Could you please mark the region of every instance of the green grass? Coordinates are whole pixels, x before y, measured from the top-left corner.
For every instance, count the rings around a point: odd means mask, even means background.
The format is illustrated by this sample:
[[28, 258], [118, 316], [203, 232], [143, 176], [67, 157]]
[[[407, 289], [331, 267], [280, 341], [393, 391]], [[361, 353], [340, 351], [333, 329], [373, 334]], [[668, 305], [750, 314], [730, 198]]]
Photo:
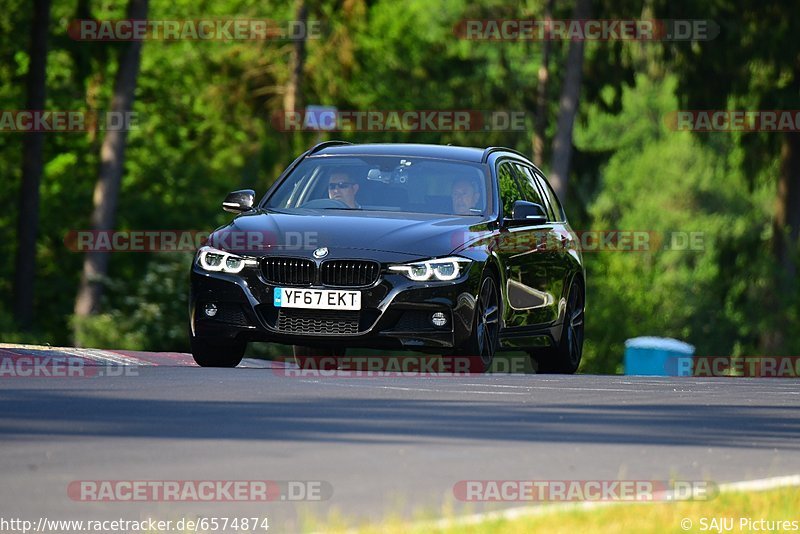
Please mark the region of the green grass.
[[[708, 501], [615, 504], [588, 509], [557, 507], [545, 507], [533, 514], [513, 519], [492, 519], [464, 525], [455, 514], [447, 513], [444, 521], [408, 521], [396, 518], [375, 524], [349, 524], [341, 515], [333, 515], [323, 522], [307, 521], [307, 531], [324, 532], [354, 532], [360, 534], [436, 533], [441, 534], [481, 533], [500, 534], [544, 533], [551, 534], [585, 532], [596, 534], [628, 532], [640, 534], [652, 533], [717, 532], [710, 520], [733, 519], [733, 529], [729, 532], [797, 532], [800, 527], [800, 488], [789, 487], [762, 492], [725, 492]], [[795, 521], [795, 530], [790, 523], [788, 529], [758, 530], [748, 525], [740, 528], [740, 518], [773, 521]], [[685, 530], [681, 523], [687, 519], [691, 522], [691, 527]], [[700, 521], [706, 519], [705, 529]]]

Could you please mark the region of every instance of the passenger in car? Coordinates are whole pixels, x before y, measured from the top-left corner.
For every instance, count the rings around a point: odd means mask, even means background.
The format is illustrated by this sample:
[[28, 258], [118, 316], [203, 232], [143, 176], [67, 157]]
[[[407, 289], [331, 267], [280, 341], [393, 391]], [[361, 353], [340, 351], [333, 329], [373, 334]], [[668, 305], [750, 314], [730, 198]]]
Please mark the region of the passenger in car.
[[467, 178], [461, 178], [454, 181], [451, 192], [453, 213], [463, 215], [471, 215], [476, 213], [472, 210], [478, 206], [478, 202], [480, 198], [480, 192], [478, 187], [474, 180]]

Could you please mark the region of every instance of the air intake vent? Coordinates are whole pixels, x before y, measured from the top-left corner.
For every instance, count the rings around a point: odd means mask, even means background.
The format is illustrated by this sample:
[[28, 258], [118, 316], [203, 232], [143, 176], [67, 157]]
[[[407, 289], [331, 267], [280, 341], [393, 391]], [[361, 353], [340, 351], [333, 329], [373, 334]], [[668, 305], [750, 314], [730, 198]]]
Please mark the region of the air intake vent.
[[346, 312], [327, 310], [283, 309], [279, 309], [276, 325], [277, 330], [288, 333], [297, 334], [332, 335], [354, 334], [358, 333], [359, 323], [359, 312]]

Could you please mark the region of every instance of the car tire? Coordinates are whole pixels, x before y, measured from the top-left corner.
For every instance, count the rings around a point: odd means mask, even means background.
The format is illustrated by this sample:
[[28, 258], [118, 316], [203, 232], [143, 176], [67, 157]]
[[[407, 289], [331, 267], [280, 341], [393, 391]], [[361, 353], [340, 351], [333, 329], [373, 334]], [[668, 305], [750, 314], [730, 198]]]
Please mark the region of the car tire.
[[[293, 353], [296, 364], [302, 369], [306, 368], [303, 361], [310, 358], [322, 359], [323, 358], [332, 358], [337, 359], [346, 355], [346, 348], [332, 347], [327, 347], [323, 348], [297, 345], [293, 345]], [[314, 369], [324, 371], [327, 370], [334, 370], [338, 369], [338, 364], [320, 360], [317, 364], [320, 368]]]
[[537, 366], [537, 374], [575, 374], [581, 362], [584, 336], [585, 299], [583, 287], [580, 282], [576, 281], [570, 287], [561, 338], [556, 346], [548, 349], [540, 350], [530, 353]]
[[192, 337], [190, 341], [191, 343], [191, 352], [194, 359], [197, 364], [202, 367], [209, 367], [232, 368], [237, 366], [243, 358], [246, 349], [247, 343], [238, 341], [230, 341], [226, 342], [212, 341]]
[[489, 370], [499, 345], [500, 313], [500, 291], [496, 276], [488, 270], [482, 277], [475, 310], [472, 332], [465, 353], [476, 358], [474, 365], [470, 365], [471, 370], [476, 366], [476, 370], [483, 373]]

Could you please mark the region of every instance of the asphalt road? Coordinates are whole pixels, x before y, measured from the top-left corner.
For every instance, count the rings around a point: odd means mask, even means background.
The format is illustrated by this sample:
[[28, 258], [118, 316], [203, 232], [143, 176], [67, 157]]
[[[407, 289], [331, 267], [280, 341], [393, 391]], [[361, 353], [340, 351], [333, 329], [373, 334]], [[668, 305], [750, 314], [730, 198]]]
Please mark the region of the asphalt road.
[[[539, 480], [663, 480], [674, 477], [686, 480], [712, 480], [719, 483], [800, 473], [800, 389], [796, 380], [507, 375], [448, 377], [299, 378], [251, 360], [247, 369], [200, 369], [182, 354], [122, 354], [97, 351], [80, 355], [92, 363], [117, 358], [124, 363], [148, 363], [123, 376], [63, 377], [0, 376], [0, 516], [5, 517], [63, 519], [118, 519], [257, 516], [269, 518], [270, 532], [297, 532], [307, 516], [317, 518], [322, 527], [333, 510], [349, 518], [371, 518], [425, 511], [434, 516], [450, 505], [460, 512], [499, 507], [464, 504], [454, 498], [453, 487], [460, 480], [532, 479]], [[332, 491], [326, 500], [311, 502], [82, 502], [68, 491], [71, 482], [90, 480], [242, 480], [319, 481]], [[0, 345], [0, 362], [37, 351]]]

